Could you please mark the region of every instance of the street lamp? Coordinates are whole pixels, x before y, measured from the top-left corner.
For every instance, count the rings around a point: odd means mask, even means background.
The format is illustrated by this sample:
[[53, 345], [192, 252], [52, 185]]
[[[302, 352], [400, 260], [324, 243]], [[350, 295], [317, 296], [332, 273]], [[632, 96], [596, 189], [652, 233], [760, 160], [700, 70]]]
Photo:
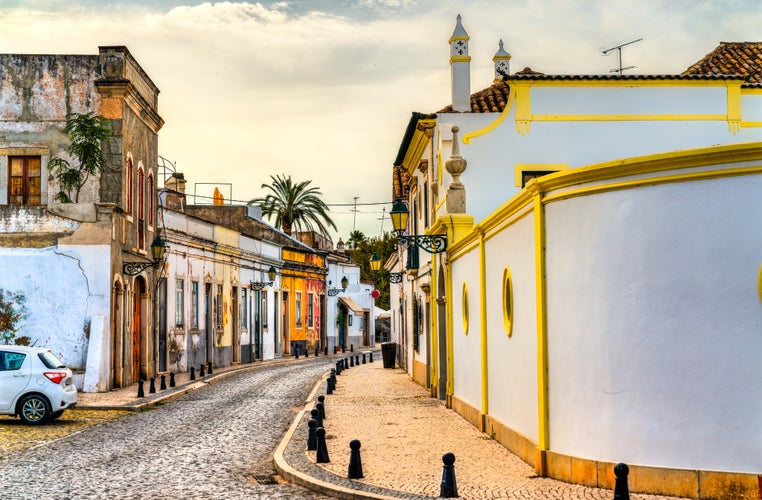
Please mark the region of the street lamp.
[[371, 256], [370, 261], [370, 267], [371, 271], [376, 272], [380, 270], [381, 262], [381, 260], [379, 256], [375, 251]]
[[123, 262], [123, 272], [130, 276], [136, 276], [149, 267], [158, 268], [163, 260], [164, 258], [167, 247], [166, 241], [158, 236], [156, 236], [151, 245], [152, 256], [153, 260], [148, 262]]
[[446, 248], [446, 234], [412, 235], [406, 235], [402, 234], [406, 231], [409, 214], [408, 207], [399, 199], [394, 202], [390, 215], [394, 229], [398, 236], [398, 241], [406, 246], [418, 247], [432, 254], [444, 252]]
[[335, 296], [342, 292], [343, 291], [345, 291], [349, 283], [349, 281], [345, 275], [341, 280], [341, 284], [342, 288], [341, 289], [337, 288], [332, 288], [328, 289], [327, 294], [330, 296]]
[[260, 282], [250, 281], [250, 288], [253, 290], [259, 291], [266, 287], [271, 286], [275, 279], [277, 273], [275, 268], [272, 265], [268, 270], [268, 277], [270, 281], [266, 282]]

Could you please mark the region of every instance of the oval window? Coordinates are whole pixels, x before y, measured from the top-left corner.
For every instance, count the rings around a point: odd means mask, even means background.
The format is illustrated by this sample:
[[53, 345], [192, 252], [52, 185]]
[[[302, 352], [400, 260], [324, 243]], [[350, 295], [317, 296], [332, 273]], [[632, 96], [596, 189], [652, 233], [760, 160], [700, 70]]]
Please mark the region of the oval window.
[[502, 294], [503, 304], [503, 316], [505, 329], [508, 337], [512, 336], [513, 313], [514, 309], [512, 283], [512, 279], [510, 269], [506, 267], [503, 274]]
[[469, 318], [468, 288], [467, 285], [464, 281], [462, 292], [462, 315], [464, 334], [468, 336]]

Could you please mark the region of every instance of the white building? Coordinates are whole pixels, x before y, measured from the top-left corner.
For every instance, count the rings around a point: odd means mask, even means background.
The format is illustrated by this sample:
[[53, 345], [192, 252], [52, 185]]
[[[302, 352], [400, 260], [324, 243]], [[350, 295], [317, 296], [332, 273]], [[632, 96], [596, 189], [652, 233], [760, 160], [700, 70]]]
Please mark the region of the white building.
[[[613, 487], [613, 463], [629, 464], [631, 490], [703, 498], [723, 497], [730, 491], [756, 495], [762, 459], [757, 416], [762, 414], [762, 371], [757, 369], [762, 347], [755, 334], [762, 319], [762, 242], [757, 222], [762, 216], [762, 79], [743, 60], [762, 54], [762, 43], [725, 44], [681, 75], [544, 75], [527, 69], [510, 74], [510, 56], [501, 45], [494, 58], [496, 81], [488, 88], [470, 96], [470, 113], [448, 107], [435, 114], [413, 114], [395, 162], [395, 196], [405, 199], [410, 211], [409, 234], [447, 235], [446, 253], [419, 252], [418, 267], [407, 269], [396, 295], [401, 307], [398, 337], [410, 355], [407, 371], [459, 413], [533, 466], [538, 474], [593, 486]], [[454, 104], [468, 94], [468, 37], [459, 20], [450, 43]], [[735, 74], [717, 75], [715, 67]], [[413, 326], [416, 314], [425, 326]]]
[[344, 350], [348, 352], [366, 347], [375, 347], [375, 301], [372, 295], [374, 288], [373, 284], [362, 282], [360, 278], [360, 266], [346, 259], [338, 259], [336, 253], [331, 253], [328, 259], [327, 292], [328, 296], [327, 305], [327, 345], [329, 352]]

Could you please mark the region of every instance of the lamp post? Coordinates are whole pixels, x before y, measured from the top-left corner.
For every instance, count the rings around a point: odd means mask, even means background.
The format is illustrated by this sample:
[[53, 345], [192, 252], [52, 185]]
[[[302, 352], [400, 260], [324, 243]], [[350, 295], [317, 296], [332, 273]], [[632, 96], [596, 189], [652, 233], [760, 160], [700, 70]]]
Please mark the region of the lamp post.
[[410, 235], [404, 235], [406, 230], [409, 213], [408, 209], [405, 203], [398, 199], [394, 203], [390, 215], [394, 229], [398, 236], [398, 241], [405, 246], [411, 246], [420, 248], [432, 254], [444, 252], [446, 248], [446, 234]]
[[135, 276], [139, 274], [149, 267], [158, 268], [163, 260], [167, 247], [166, 241], [156, 235], [151, 245], [152, 256], [153, 260], [148, 262], [123, 262], [123, 272], [130, 276]]
[[341, 287], [343, 288], [331, 288], [327, 290], [327, 294], [330, 296], [335, 296], [342, 292], [343, 291], [345, 291], [348, 286], [349, 282], [346, 276], [344, 276], [341, 280]]
[[269, 281], [265, 282], [260, 282], [250, 281], [250, 289], [254, 290], [259, 291], [268, 286], [272, 286], [276, 276], [277, 272], [273, 265], [268, 270], [268, 275]]

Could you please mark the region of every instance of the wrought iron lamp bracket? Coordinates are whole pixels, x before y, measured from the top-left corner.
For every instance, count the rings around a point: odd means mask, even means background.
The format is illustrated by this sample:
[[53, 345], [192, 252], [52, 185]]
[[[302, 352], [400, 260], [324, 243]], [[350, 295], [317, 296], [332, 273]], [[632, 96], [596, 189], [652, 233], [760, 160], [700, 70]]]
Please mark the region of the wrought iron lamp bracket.
[[139, 274], [145, 270], [151, 267], [158, 267], [159, 263], [157, 262], [123, 262], [123, 273], [130, 276], [135, 276]]
[[398, 241], [406, 246], [410, 246], [411, 244], [420, 248], [431, 254], [441, 253], [445, 251], [447, 243], [446, 234], [432, 234], [430, 235], [404, 235], [398, 236]]

